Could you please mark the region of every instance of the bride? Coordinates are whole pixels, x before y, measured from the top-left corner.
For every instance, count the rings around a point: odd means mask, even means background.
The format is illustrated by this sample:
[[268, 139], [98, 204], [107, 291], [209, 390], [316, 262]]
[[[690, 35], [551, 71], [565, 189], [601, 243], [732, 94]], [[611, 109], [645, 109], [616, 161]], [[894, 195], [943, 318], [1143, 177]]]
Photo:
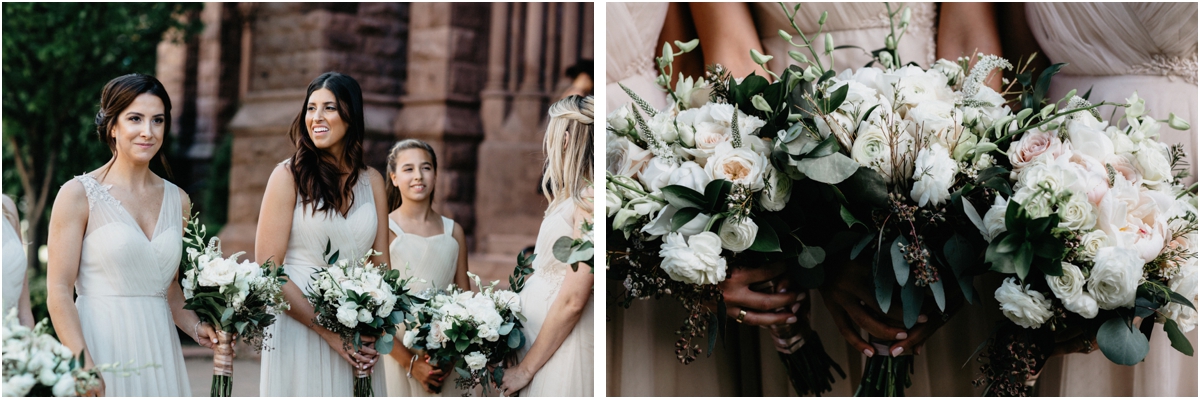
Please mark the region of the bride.
[[518, 365], [506, 370], [500, 390], [508, 396], [519, 392], [521, 396], [593, 396], [593, 273], [584, 266], [572, 271], [570, 266], [556, 259], [551, 250], [555, 241], [564, 236], [580, 237], [580, 223], [592, 221], [592, 182], [594, 98], [572, 95], [552, 105], [549, 110], [550, 119], [544, 142], [548, 167], [542, 183], [550, 188], [546, 194], [550, 202], [538, 235], [533, 266], [535, 271], [520, 294], [524, 309], [526, 335], [531, 343], [522, 352], [523, 357]]

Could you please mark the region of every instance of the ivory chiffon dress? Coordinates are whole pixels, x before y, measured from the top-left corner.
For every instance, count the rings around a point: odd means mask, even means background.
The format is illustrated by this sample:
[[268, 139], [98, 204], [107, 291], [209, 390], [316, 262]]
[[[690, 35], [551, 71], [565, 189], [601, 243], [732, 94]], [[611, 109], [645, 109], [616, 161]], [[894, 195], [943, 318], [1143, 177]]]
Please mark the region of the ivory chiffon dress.
[[167, 291], [178, 271], [182, 253], [182, 207], [178, 187], [164, 179], [161, 205], [156, 224], [149, 237], [122, 204], [109, 193], [110, 185], [102, 185], [91, 175], [82, 175], [75, 178], [85, 189], [89, 208], [87, 225], [81, 249], [78, 275], [75, 286], [77, 310], [85, 342], [95, 364], [119, 363], [127, 367], [131, 360], [134, 367], [150, 366], [123, 376], [110, 372], [102, 374], [106, 385], [105, 396], [191, 396], [191, 391], [178, 336], [167, 299]]
[[[261, 361], [260, 396], [349, 396], [353, 395], [354, 369], [321, 336], [307, 327], [308, 321], [303, 322], [282, 314], [268, 329]], [[372, 247], [379, 221], [376, 212], [368, 172], [363, 169], [353, 190], [354, 202], [344, 217], [336, 212], [313, 211], [312, 205], [303, 206], [300, 198], [296, 199], [286, 255], [283, 264], [288, 277], [304, 292], [308, 292], [314, 273], [327, 267], [323, 254], [327, 242], [331, 243], [331, 251], [338, 250], [342, 259], [359, 258]], [[372, 380], [374, 395], [387, 396], [385, 378], [376, 366]]]
[[[1052, 63], [1069, 62], [1052, 80], [1050, 98], [1060, 98], [1072, 89], [1085, 92], [1091, 87], [1090, 102], [1107, 101], [1121, 103], [1135, 91], [1145, 100], [1148, 113], [1157, 119], [1165, 119], [1173, 112], [1193, 125], [1189, 131], [1177, 131], [1163, 124], [1159, 132], [1161, 140], [1170, 144], [1181, 143], [1187, 148], [1187, 157], [1192, 173], [1186, 184], [1196, 182], [1197, 114], [1197, 3], [1030, 3], [1025, 6], [1029, 25], [1040, 47]], [[1143, 363], [1131, 367], [1112, 364], [1099, 350], [1089, 354], [1073, 354], [1049, 360], [1039, 379], [1039, 390], [1042, 395], [1089, 396], [1197, 396], [1197, 358], [1183, 355], [1171, 347], [1168, 337], [1160, 325], [1156, 325], [1150, 341], [1150, 351]], [[1185, 333], [1194, 348], [1197, 344], [1197, 330]], [[1101, 116], [1108, 118], [1112, 110], [1101, 108]], [[1122, 119], [1122, 107], [1113, 120]]]
[[[527, 318], [523, 326], [527, 345], [518, 352], [522, 360], [536, 340], [552, 306], [560, 292], [567, 273], [572, 271], [570, 266], [556, 259], [552, 250], [555, 242], [561, 237], [574, 235], [573, 219], [576, 208], [573, 201], [562, 201], [547, 213], [540, 227], [535, 247], [534, 272], [527, 280], [524, 289], [519, 293], [522, 304], [522, 315]], [[533, 377], [527, 386], [519, 392], [519, 396], [590, 397], [594, 395], [594, 296], [590, 296], [582, 315], [560, 346]]]
[[[19, 305], [19, 301], [22, 295], [27, 295], [23, 290], [27, 266], [27, 260], [24, 245], [16, 233], [19, 226], [13, 226], [7, 217], [4, 218], [3, 239], [3, 306], [4, 316]], [[16, 209], [5, 209], [6, 212], [16, 213]]]
[[[444, 289], [454, 282], [454, 278], [457, 268], [460, 245], [453, 236], [453, 220], [442, 216], [444, 233], [427, 237], [407, 233], [392, 219], [388, 218], [389, 228], [398, 237], [389, 244], [390, 265], [393, 269], [400, 270], [403, 277], [412, 276], [409, 285], [412, 292], [420, 292], [429, 288]], [[428, 393], [413, 379], [408, 376], [403, 366], [390, 355], [382, 355], [387, 384], [387, 389], [390, 396], [426, 397], [431, 396], [461, 396], [462, 390], [456, 389], [454, 381], [458, 374], [451, 371], [444, 381], [440, 395]], [[403, 335], [404, 325], [398, 327], [397, 337]], [[415, 361], [424, 361], [422, 357]]]

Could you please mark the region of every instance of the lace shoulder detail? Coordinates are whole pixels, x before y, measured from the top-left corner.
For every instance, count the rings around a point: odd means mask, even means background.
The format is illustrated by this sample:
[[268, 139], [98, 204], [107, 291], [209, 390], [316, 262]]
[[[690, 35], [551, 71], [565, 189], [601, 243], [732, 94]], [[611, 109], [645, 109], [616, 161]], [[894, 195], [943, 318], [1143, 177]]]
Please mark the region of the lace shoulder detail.
[[1164, 76], [1171, 80], [1179, 78], [1188, 83], [1193, 84], [1197, 84], [1197, 55], [1193, 54], [1191, 58], [1174, 55], [1160, 54], [1153, 54], [1148, 61], [1132, 66], [1128, 70], [1129, 74], [1145, 75]]
[[113, 185], [102, 185], [91, 175], [86, 174], [75, 177], [84, 186], [89, 205], [89, 210], [93, 208], [97, 201], [101, 201], [108, 204], [116, 206], [120, 206], [120, 201], [113, 197], [108, 191]]

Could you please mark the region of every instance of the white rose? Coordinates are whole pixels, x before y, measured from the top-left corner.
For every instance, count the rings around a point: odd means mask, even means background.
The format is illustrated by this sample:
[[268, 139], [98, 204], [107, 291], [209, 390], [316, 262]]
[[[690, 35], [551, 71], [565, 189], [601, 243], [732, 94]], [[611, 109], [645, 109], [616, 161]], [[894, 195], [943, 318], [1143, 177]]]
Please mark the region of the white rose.
[[716, 234], [706, 231], [686, 239], [680, 233], [671, 233], [664, 236], [660, 254], [663, 259], [660, 266], [672, 279], [691, 284], [716, 284], [724, 280], [726, 275], [726, 260], [720, 256], [721, 248], [721, 239]]
[[1022, 287], [1016, 283], [1016, 278], [1011, 277], [1006, 279], [995, 292], [995, 297], [999, 303], [1003, 314], [1015, 323], [1026, 328], [1038, 328], [1052, 316], [1050, 302], [1046, 300], [1043, 294], [1037, 291], [1029, 289], [1028, 285]]
[[3, 385], [4, 396], [8, 396], [23, 397], [28, 394], [31, 389], [37, 382], [33, 376], [28, 374], [20, 374], [12, 376], [6, 376], [7, 378]]
[[781, 172], [772, 167], [765, 168], [766, 178], [766, 185], [760, 193], [759, 199], [759, 203], [765, 210], [774, 212], [782, 210], [790, 200], [792, 188], [792, 180]]
[[338, 321], [349, 328], [353, 328], [357, 325], [357, 321], [359, 312], [355, 308], [358, 306], [352, 302], [349, 302], [338, 308], [336, 315]]
[[695, 162], [687, 161], [682, 164], [668, 175], [666, 185], [680, 185], [691, 189], [700, 193], [704, 193], [706, 186], [712, 179], [700, 165]]
[[663, 159], [665, 158], [653, 157], [639, 175], [638, 179], [647, 190], [649, 192], [654, 192], [659, 191], [668, 184], [668, 180], [671, 173], [680, 166], [670, 161]]
[[922, 208], [928, 204], [939, 205], [950, 198], [950, 188], [954, 181], [954, 176], [958, 170], [958, 165], [950, 156], [946, 148], [935, 142], [933, 145], [924, 149], [918, 154], [915, 165], [914, 176], [915, 181], [910, 195]]
[[635, 177], [652, 157], [653, 155], [651, 151], [643, 149], [628, 139], [609, 132], [607, 135], [606, 152], [607, 171], [612, 174], [631, 177]]
[[764, 168], [768, 166], [768, 160], [761, 155], [747, 148], [733, 148], [731, 144], [726, 143], [718, 147], [706, 166], [705, 171], [714, 179], [726, 179], [736, 184], [749, 185], [752, 191], [758, 191], [764, 187], [763, 174]]
[[1100, 249], [1104, 247], [1110, 246], [1109, 239], [1106, 233], [1102, 230], [1094, 230], [1087, 233], [1082, 236], [1076, 254], [1079, 259], [1087, 261], [1092, 261]]
[[881, 127], [876, 124], [864, 121], [860, 126], [851, 150], [851, 158], [859, 164], [872, 168], [886, 176], [890, 176], [892, 172], [890, 140]]
[[646, 121], [651, 134], [664, 146], [668, 146], [676, 142], [679, 138], [679, 133], [675, 124], [675, 114], [672, 112], [659, 112], [653, 117]]
[[52, 387], [52, 394], [57, 397], [77, 396], [76, 387], [76, 379], [69, 373], [62, 376]]
[[1136, 153], [1136, 164], [1143, 177], [1143, 181], [1152, 187], [1156, 187], [1160, 185], [1169, 185], [1173, 178], [1170, 161], [1167, 158], [1165, 143], [1149, 140], [1141, 142]]
[[427, 339], [427, 346], [435, 349], [441, 347], [441, 344], [449, 340], [448, 336], [445, 335], [445, 330], [453, 326], [442, 320], [436, 320], [431, 323], [429, 335]]
[[630, 104], [625, 104], [608, 114], [606, 118], [608, 127], [622, 133], [628, 133], [632, 128], [632, 124], [629, 115], [630, 112], [628, 108]]
[[1091, 229], [1095, 226], [1096, 220], [1096, 213], [1094, 208], [1085, 195], [1081, 193], [1072, 195], [1066, 203], [1060, 203], [1057, 214], [1061, 217], [1058, 227], [1065, 228], [1075, 231], [1082, 231]]
[[1008, 153], [1009, 159], [1013, 166], [1013, 170], [1017, 171], [1024, 168], [1043, 155], [1053, 158], [1061, 154], [1063, 150], [1063, 145], [1054, 132], [1048, 132], [1037, 130], [1032, 130], [1024, 134], [1021, 139], [1011, 145]]
[[1082, 291], [1086, 281], [1080, 268], [1067, 262], [1062, 262], [1063, 276], [1045, 276], [1051, 291], [1062, 301], [1066, 309], [1079, 314], [1085, 318], [1090, 319], [1095, 317], [1098, 311], [1097, 303], [1089, 293]]
[[219, 287], [227, 285], [233, 282], [236, 276], [236, 265], [221, 258], [215, 258], [201, 266], [201, 270], [197, 280], [201, 286], [215, 287]]
[[1093, 159], [1102, 160], [1115, 155], [1115, 146], [1113, 142], [1104, 131], [1105, 124], [1097, 121], [1089, 115], [1084, 118], [1071, 119], [1064, 124], [1073, 151], [1085, 154]]
[[759, 228], [755, 222], [747, 216], [736, 222], [734, 218], [726, 218], [719, 229], [719, 235], [722, 247], [736, 253], [741, 252], [747, 249], [753, 244]]
[[1142, 269], [1145, 263], [1135, 250], [1118, 247], [1107, 247], [1099, 250], [1094, 261], [1095, 265], [1087, 284], [1088, 290], [1092, 295], [1100, 308], [1108, 310], [1123, 307], [1128, 308], [1133, 306], [1136, 298], [1136, 290], [1142, 275]]
[[1001, 233], [1007, 231], [1005, 220], [1008, 204], [1008, 200], [998, 194], [993, 204], [984, 215], [983, 222], [986, 231], [981, 231], [989, 243]]
[[465, 360], [470, 370], [475, 371], [483, 369], [486, 365], [487, 360], [486, 356], [481, 353], [477, 351], [474, 351], [464, 356], [464, 360]]
[[406, 330], [402, 338], [402, 343], [405, 347], [412, 348], [418, 334], [418, 331], [414, 329], [415, 330]]

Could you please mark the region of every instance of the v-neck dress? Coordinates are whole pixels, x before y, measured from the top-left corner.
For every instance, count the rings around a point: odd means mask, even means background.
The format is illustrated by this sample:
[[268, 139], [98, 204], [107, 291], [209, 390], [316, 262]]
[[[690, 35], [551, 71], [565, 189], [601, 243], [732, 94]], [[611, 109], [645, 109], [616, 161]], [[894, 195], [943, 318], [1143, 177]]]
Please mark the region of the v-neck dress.
[[179, 189], [164, 179], [163, 198], [156, 224], [149, 238], [126, 208], [108, 192], [111, 185], [102, 185], [90, 174], [75, 177], [85, 188], [89, 209], [88, 223], [82, 245], [78, 277], [75, 284], [77, 308], [84, 339], [95, 364], [121, 363], [128, 366], [131, 360], [135, 367], [153, 365], [125, 375], [111, 372], [103, 374], [106, 385], [105, 396], [191, 396], [190, 389], [179, 340], [166, 297], [167, 288], [173, 283], [182, 255], [182, 219]]

